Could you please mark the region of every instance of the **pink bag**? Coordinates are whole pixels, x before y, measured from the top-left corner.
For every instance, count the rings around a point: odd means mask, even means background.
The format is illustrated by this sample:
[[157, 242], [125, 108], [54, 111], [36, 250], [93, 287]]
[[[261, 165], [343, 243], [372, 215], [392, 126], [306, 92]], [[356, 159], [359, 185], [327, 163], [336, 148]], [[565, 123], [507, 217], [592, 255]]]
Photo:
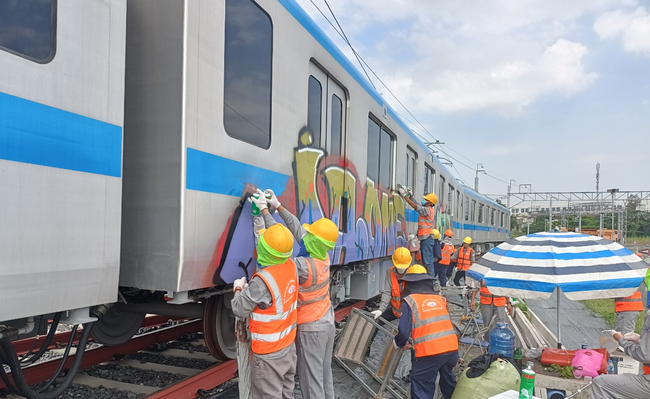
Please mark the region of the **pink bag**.
[[603, 359], [603, 354], [592, 350], [584, 349], [577, 351], [575, 356], [573, 359], [571, 364], [574, 368], [574, 377], [579, 378], [585, 376], [595, 377], [599, 374], [598, 372], [601, 367], [601, 363]]

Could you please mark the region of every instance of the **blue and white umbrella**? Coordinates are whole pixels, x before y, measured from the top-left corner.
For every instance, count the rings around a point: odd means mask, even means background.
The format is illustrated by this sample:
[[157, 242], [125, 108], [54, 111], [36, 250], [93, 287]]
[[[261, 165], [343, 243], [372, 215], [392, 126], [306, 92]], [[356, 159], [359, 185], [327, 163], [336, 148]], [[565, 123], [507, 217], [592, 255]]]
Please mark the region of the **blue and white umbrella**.
[[532, 234], [510, 240], [497, 246], [486, 254], [467, 271], [467, 276], [478, 281], [485, 280], [486, 284], [494, 295], [531, 299], [545, 299], [550, 297], [557, 288], [558, 349], [561, 347], [560, 310], [560, 288], [570, 300], [581, 300], [624, 297], [630, 296], [639, 288], [645, 276], [648, 265], [632, 252], [615, 242], [594, 236], [575, 233], [548, 232]]
[[639, 287], [643, 281], [648, 265], [629, 250], [615, 242], [594, 236], [574, 233], [549, 232], [532, 234], [510, 240], [497, 246], [487, 253], [468, 270], [468, 276], [478, 281], [484, 279], [493, 294], [498, 295], [532, 299], [545, 299], [550, 297], [558, 286], [570, 300], [580, 300], [623, 297], [632, 295]]

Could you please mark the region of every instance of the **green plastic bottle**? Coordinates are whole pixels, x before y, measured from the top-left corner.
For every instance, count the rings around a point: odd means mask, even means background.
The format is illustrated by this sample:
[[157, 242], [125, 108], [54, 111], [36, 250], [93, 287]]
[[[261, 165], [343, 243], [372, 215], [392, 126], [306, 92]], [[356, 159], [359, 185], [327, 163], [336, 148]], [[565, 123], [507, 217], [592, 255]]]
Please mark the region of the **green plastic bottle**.
[[522, 371], [522, 374], [520, 388], [519, 399], [533, 399], [535, 377], [535, 373], [533, 369], [533, 362], [528, 362], [527, 368]]

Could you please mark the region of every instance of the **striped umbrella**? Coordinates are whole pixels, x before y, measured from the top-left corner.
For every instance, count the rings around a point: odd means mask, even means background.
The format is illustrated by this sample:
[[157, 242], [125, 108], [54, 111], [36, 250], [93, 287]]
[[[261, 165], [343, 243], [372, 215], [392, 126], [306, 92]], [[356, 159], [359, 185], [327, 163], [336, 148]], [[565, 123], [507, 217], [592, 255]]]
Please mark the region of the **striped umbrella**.
[[[471, 266], [467, 273], [468, 277], [479, 281], [483, 279], [493, 295], [510, 296], [527, 299], [548, 299], [558, 287], [571, 300], [583, 300], [605, 298], [627, 297], [633, 294], [643, 282], [648, 265], [632, 252], [615, 242], [594, 236], [576, 233], [548, 232], [532, 234], [507, 241], [494, 248]], [[559, 311], [558, 305], [558, 341], [560, 340]], [[557, 293], [559, 306], [560, 290]]]

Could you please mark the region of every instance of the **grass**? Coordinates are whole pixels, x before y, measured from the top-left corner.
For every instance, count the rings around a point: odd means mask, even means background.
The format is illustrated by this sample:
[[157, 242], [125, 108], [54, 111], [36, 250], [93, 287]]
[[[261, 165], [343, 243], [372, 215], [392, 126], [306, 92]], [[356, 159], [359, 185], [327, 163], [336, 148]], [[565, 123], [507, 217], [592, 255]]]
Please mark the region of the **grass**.
[[528, 311], [528, 307], [526, 303], [519, 301], [515, 306], [515, 307], [520, 309], [529, 320], [530, 320], [530, 316], [531, 317]]
[[[598, 316], [604, 319], [607, 326], [611, 328], [615, 328], [616, 322], [616, 318], [614, 308], [614, 299], [596, 299], [594, 300], [581, 301], [585, 306], [593, 315]], [[644, 317], [641, 313], [637, 319], [635, 331], [638, 333], [640, 332], [643, 325]]]

